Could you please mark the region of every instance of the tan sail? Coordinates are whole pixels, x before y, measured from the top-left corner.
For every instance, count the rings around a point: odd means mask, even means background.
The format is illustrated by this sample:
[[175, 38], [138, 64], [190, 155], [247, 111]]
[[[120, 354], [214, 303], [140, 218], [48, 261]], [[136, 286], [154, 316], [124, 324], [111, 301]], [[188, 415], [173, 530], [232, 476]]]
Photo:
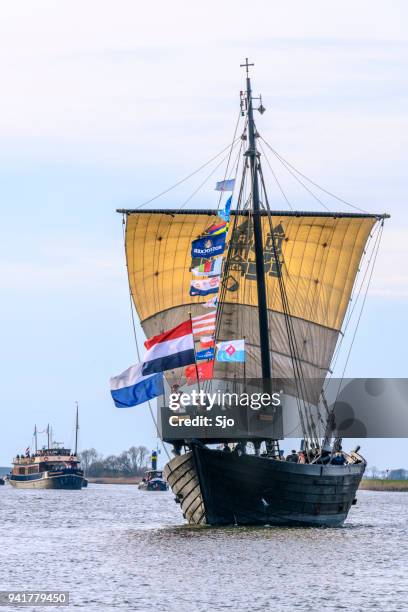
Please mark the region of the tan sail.
[[[272, 248], [271, 229], [272, 224], [277, 252], [280, 260], [290, 313], [304, 376], [308, 378], [324, 378], [330, 363], [346, 311], [363, 251], [370, 233], [377, 220], [376, 215], [308, 213], [278, 213], [269, 218], [265, 212], [262, 219], [269, 322], [272, 353], [272, 371], [274, 377], [293, 377], [293, 371], [275, 259]], [[149, 337], [175, 325], [192, 314], [203, 314], [207, 311], [200, 305], [206, 298], [189, 297], [191, 274], [191, 243], [203, 233], [214, 221], [215, 212], [183, 211], [130, 211], [127, 216], [126, 249], [129, 280], [133, 299], [145, 333]], [[239, 212], [235, 222], [231, 222], [227, 238], [228, 258], [228, 271], [223, 280], [221, 314], [217, 336], [218, 340], [245, 337], [247, 354], [246, 374], [251, 377], [260, 376], [260, 361], [255, 262], [251, 214]], [[220, 377], [232, 372], [231, 365], [217, 364], [215, 375]]]

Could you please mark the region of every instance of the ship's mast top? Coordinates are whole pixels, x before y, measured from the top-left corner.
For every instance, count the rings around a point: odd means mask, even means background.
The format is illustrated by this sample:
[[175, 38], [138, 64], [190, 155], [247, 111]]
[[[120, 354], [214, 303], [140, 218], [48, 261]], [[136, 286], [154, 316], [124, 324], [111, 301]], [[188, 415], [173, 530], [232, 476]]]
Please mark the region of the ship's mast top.
[[78, 403], [76, 400], [76, 413], [75, 432], [75, 444], [74, 453], [75, 457], [77, 455], [78, 447], [78, 435], [79, 425], [78, 412], [79, 410]]
[[246, 58], [245, 61], [245, 63], [240, 65], [241, 67], [245, 67], [246, 69], [246, 73], [248, 79], [249, 77], [249, 68], [250, 66], [254, 66], [254, 63], [250, 63], [248, 62], [248, 58]]

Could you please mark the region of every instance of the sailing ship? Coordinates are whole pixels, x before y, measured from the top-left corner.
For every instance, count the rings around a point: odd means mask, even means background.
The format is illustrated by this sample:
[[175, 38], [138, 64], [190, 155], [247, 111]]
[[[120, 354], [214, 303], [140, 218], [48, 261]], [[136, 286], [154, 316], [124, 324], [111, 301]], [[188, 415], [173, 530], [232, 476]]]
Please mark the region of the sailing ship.
[[78, 407], [77, 405], [75, 432], [75, 447], [73, 451], [60, 445], [51, 443], [51, 429], [49, 425], [46, 429], [48, 445], [38, 450], [38, 431], [36, 425], [34, 431], [35, 450], [32, 454], [29, 447], [23, 455], [18, 455], [13, 459], [11, 472], [8, 476], [8, 481], [14, 488], [29, 489], [80, 489], [87, 485], [77, 452], [79, 423], [78, 418]]
[[[297, 400], [302, 444], [301, 461], [285, 460], [279, 447], [280, 429], [275, 424], [268, 429], [261, 419], [267, 420], [263, 410], [254, 415], [255, 426], [246, 435], [229, 433], [225, 429], [216, 434], [203, 429], [189, 433], [184, 427], [168, 427], [169, 406], [159, 406], [159, 428], [163, 440], [173, 445], [174, 456], [164, 468], [164, 474], [187, 521], [192, 524], [227, 525], [293, 525], [338, 526], [346, 519], [367, 463], [358, 450], [343, 452], [340, 438], [335, 436], [331, 408], [327, 406], [325, 436], [318, 436], [310, 407], [324, 401], [324, 385], [339, 339], [358, 271], [368, 240], [388, 215], [362, 212], [313, 212], [273, 210], [270, 205], [262, 164], [263, 140], [253, 119], [256, 110], [263, 114], [262, 99], [253, 97], [248, 59], [245, 61], [246, 87], [240, 96], [244, 129], [238, 138], [240, 178], [233, 194], [237, 202], [228, 215], [220, 215], [220, 209], [151, 208], [119, 209], [126, 220], [126, 257], [130, 292], [143, 329], [148, 338], [156, 336], [188, 319], [202, 314], [203, 299], [191, 292], [191, 269], [210, 270], [212, 258], [205, 255], [191, 260], [191, 245], [223, 219], [228, 221], [225, 228], [225, 250], [216, 303], [215, 344], [235, 338], [245, 339], [245, 360], [231, 363], [216, 360], [211, 363], [211, 379], [203, 375], [202, 384], [216, 387], [226, 381], [245, 387], [247, 381], [262, 380], [263, 385], [287, 382], [288, 392]], [[184, 369], [164, 372], [173, 388], [182, 389], [186, 382]], [[232, 163], [224, 175], [235, 178]], [[196, 361], [196, 381], [201, 382]]]

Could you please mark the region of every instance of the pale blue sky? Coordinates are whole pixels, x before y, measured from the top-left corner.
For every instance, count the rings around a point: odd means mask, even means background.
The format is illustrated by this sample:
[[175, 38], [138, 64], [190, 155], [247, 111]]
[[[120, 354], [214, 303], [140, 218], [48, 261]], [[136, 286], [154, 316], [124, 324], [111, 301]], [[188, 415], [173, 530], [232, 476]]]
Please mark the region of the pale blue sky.
[[[110, 401], [108, 379], [135, 361], [123, 253], [121, 221], [114, 209], [135, 205], [179, 179], [226, 146], [231, 138], [238, 110], [238, 93], [244, 83], [239, 64], [246, 55], [257, 63], [253, 74], [255, 91], [261, 91], [267, 111], [258, 124], [263, 136], [287, 159], [330, 190], [372, 212], [390, 212], [375, 277], [347, 372], [349, 376], [406, 376], [408, 220], [406, 207], [408, 131], [408, 69], [407, 8], [405, 2], [256, 2], [249, 16], [247, 2], [207, 2], [201, 8], [186, 2], [157, 2], [150, 7], [126, 1], [53, 2], [41, 0], [4, 6], [0, 10], [0, 73], [3, 77], [0, 122], [1, 272], [2, 372], [0, 466], [29, 443], [35, 421], [40, 428], [52, 421], [56, 439], [70, 442], [76, 399], [81, 407], [81, 443], [107, 454], [138, 444], [154, 445], [154, 430], [146, 407], [119, 412]], [[382, 467], [397, 467], [405, 463], [406, 441], [365, 443], [369, 463]], [[274, 165], [296, 208], [317, 207]], [[200, 176], [183, 188], [168, 195], [161, 204], [174, 207], [200, 183]], [[192, 201], [196, 207], [215, 205], [212, 182]], [[271, 185], [272, 206], [285, 208], [277, 192]]]

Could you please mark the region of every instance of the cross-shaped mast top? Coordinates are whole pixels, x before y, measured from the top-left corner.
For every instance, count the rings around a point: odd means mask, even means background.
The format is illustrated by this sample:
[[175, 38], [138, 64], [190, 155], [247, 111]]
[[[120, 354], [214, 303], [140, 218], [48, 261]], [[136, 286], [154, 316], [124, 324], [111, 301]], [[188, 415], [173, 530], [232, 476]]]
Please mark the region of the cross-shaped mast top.
[[248, 58], [246, 58], [245, 63], [240, 65], [240, 67], [245, 67], [246, 69], [247, 78], [249, 75], [249, 68], [250, 66], [254, 66], [254, 63], [250, 63], [248, 62]]

